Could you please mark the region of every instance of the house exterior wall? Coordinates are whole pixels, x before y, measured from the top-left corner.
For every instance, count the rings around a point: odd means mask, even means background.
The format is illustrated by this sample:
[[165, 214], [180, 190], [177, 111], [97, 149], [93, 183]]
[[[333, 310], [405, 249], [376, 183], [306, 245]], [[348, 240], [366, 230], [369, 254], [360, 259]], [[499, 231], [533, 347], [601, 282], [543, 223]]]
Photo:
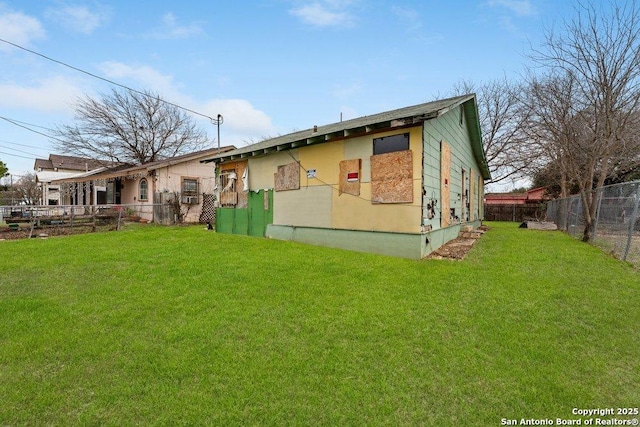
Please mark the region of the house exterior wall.
[[[279, 152], [276, 161], [270, 156], [249, 159], [249, 172], [251, 188], [257, 183], [264, 189], [268, 183], [273, 188], [273, 177], [278, 165], [290, 163], [297, 159], [300, 165], [300, 190], [275, 191], [274, 196], [274, 224], [287, 226], [408, 233], [420, 233], [421, 175], [421, 125], [408, 129], [404, 129], [316, 145], [298, 149], [293, 157]], [[373, 138], [409, 133], [410, 150], [412, 151], [413, 203], [371, 203], [371, 157], [373, 153]], [[339, 185], [340, 160], [361, 159], [360, 177], [360, 195], [340, 194]], [[315, 177], [308, 177], [307, 171], [315, 170]], [[267, 183], [267, 176], [271, 176], [271, 182]]]
[[[425, 121], [423, 129], [423, 165], [422, 228], [425, 235], [421, 245], [421, 252], [423, 257], [434, 251], [447, 242], [457, 237], [462, 225], [467, 224], [478, 227], [483, 216], [483, 199], [484, 183], [480, 168], [473, 154], [469, 128], [464, 112], [460, 106], [445, 113], [437, 119]], [[442, 154], [445, 144], [449, 157], [443, 162]], [[445, 177], [449, 183], [444, 183]], [[451, 209], [455, 212], [452, 216]]]
[[[274, 189], [274, 173], [279, 165], [283, 165], [295, 161], [299, 161], [299, 149], [293, 149], [286, 152], [280, 152], [261, 157], [248, 159], [249, 177], [249, 185], [252, 191], [260, 189]], [[226, 167], [227, 163], [223, 163], [220, 168], [222, 169]]]
[[[459, 107], [449, 111], [437, 119], [425, 122], [423, 134], [424, 140], [423, 184], [425, 190], [423, 200], [423, 224], [426, 230], [436, 230], [454, 223], [478, 221], [482, 219], [481, 208], [483, 197], [482, 175], [471, 148], [471, 142], [465, 116], [460, 112]], [[443, 140], [449, 147], [451, 155], [449, 166], [449, 183], [446, 187], [441, 181], [441, 147]], [[448, 196], [449, 202], [449, 208], [454, 209], [458, 220], [454, 218], [450, 221], [445, 221], [449, 213], [442, 210], [442, 199]], [[427, 207], [434, 199], [437, 203], [436, 215], [430, 219]], [[462, 181], [464, 174], [464, 185]]]
[[[215, 182], [210, 165], [199, 163], [199, 159], [159, 168], [148, 172], [145, 170], [133, 176], [123, 177], [121, 181], [121, 205], [133, 205], [143, 207], [139, 212], [140, 216], [150, 221], [154, 220], [152, 206], [154, 202], [154, 194], [163, 192], [168, 193], [181, 193], [182, 178], [198, 179], [198, 204], [182, 204], [182, 213], [186, 216], [182, 219], [186, 222], [198, 222], [202, 208], [203, 199], [202, 193], [213, 194]], [[145, 201], [140, 198], [140, 181], [146, 178], [148, 186], [148, 197]]]
[[[246, 159], [248, 165], [250, 192], [273, 188], [273, 220], [267, 223], [264, 236], [318, 245], [418, 259], [424, 257], [458, 235], [462, 225], [480, 226], [482, 217], [484, 183], [482, 169], [474, 154], [471, 128], [478, 123], [467, 123], [463, 107], [455, 107], [437, 117], [412, 126], [291, 149]], [[391, 152], [373, 157], [373, 139], [409, 133], [409, 150]], [[220, 231], [244, 233], [244, 213], [223, 211], [218, 216]], [[357, 185], [351, 180], [346, 189], [344, 168], [359, 164]], [[218, 166], [222, 170], [235, 162], [229, 161]], [[444, 199], [449, 202], [447, 208], [442, 210]], [[392, 194], [397, 190], [400, 196], [396, 200]], [[443, 159], [443, 147], [447, 148], [447, 156]], [[225, 217], [236, 222], [229, 224]], [[391, 184], [385, 181], [390, 176]], [[448, 181], [444, 186], [443, 177]]]

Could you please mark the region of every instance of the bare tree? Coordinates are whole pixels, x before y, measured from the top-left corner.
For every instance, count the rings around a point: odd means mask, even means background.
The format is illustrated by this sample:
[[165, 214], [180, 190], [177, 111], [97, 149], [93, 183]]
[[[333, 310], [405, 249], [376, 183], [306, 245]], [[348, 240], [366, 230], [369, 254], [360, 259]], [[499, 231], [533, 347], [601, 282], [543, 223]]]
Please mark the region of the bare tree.
[[41, 192], [36, 181], [36, 177], [34, 173], [28, 173], [24, 175], [14, 184], [12, 189], [13, 193], [13, 198], [20, 201], [20, 203], [27, 205], [35, 205], [39, 204]]
[[515, 178], [521, 178], [527, 173], [527, 169], [533, 158], [527, 154], [527, 146], [524, 140], [523, 125], [526, 121], [527, 110], [521, 102], [520, 95], [522, 91], [521, 85], [509, 81], [505, 78], [478, 84], [467, 81], [460, 81], [453, 88], [454, 95], [461, 95], [469, 93], [475, 93], [477, 97], [483, 145], [492, 178], [489, 183], [496, 183]]
[[544, 82], [531, 82], [535, 95], [543, 98], [538, 105], [548, 102], [546, 111], [542, 107], [538, 112], [538, 123], [547, 127], [538, 129], [540, 141], [544, 139], [543, 133], [547, 132], [547, 153], [562, 169], [567, 181], [577, 184], [585, 207], [583, 240], [591, 241], [596, 215], [597, 201], [593, 190], [602, 186], [607, 178], [629, 167], [629, 162], [638, 162], [639, 143], [638, 132], [638, 110], [640, 98], [640, 16], [635, 2], [626, 2], [621, 6], [611, 1], [609, 12], [590, 4], [577, 3], [575, 18], [565, 23], [562, 32], [547, 31], [544, 50], [535, 51], [532, 58], [549, 70]]
[[[578, 156], [572, 157], [572, 153], [578, 148], [576, 139], [577, 133], [574, 129], [577, 113], [574, 107], [579, 104], [576, 99], [575, 80], [571, 74], [563, 75], [549, 75], [541, 77], [529, 76], [529, 85], [524, 95], [524, 99], [530, 110], [527, 123], [524, 128], [529, 142], [530, 154], [538, 160], [532, 170], [533, 176], [539, 176], [544, 173], [551, 173], [558, 182], [560, 197], [567, 197], [574, 178], [574, 172], [583, 166], [579, 160]], [[580, 166], [575, 165], [580, 162]]]
[[57, 128], [55, 146], [63, 152], [78, 156], [134, 164], [140, 164], [172, 157], [203, 148], [207, 141], [206, 134], [196, 126], [194, 121], [175, 105], [164, 102], [157, 94], [149, 92], [139, 93], [113, 89], [110, 94], [103, 94], [98, 100], [87, 96], [77, 100], [74, 124], [61, 126]]

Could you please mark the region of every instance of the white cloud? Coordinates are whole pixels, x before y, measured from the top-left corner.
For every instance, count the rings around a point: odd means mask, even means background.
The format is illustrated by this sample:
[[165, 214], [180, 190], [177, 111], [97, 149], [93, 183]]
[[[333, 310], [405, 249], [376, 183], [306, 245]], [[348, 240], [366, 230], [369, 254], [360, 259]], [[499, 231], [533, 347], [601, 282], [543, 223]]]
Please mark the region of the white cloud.
[[69, 5], [58, 8], [50, 8], [46, 10], [45, 15], [48, 19], [61, 25], [69, 31], [85, 34], [90, 34], [95, 30], [106, 23], [109, 18], [109, 11], [103, 8], [92, 10], [85, 6], [73, 6]]
[[185, 24], [180, 24], [174, 14], [169, 12], [162, 16], [162, 25], [158, 28], [147, 34], [147, 37], [158, 39], [183, 39], [199, 35], [204, 33], [204, 31], [200, 25], [196, 23]]
[[[145, 66], [132, 66], [118, 62], [113, 61], [102, 63], [101, 68], [106, 77], [121, 83], [125, 80], [130, 80], [136, 83], [136, 88], [142, 86], [158, 93], [165, 100], [213, 118], [216, 118], [218, 114], [222, 114], [224, 119], [222, 136], [223, 144], [241, 146], [243, 141], [252, 140], [258, 140], [265, 136], [274, 134], [275, 130], [268, 115], [254, 107], [249, 101], [241, 99], [215, 99], [199, 101], [182, 93], [180, 89], [175, 83], [172, 76], [163, 74], [151, 67]], [[210, 135], [215, 135], [210, 122], [195, 114], [194, 118], [204, 122], [206, 128]]]
[[258, 141], [268, 136], [274, 136], [276, 130], [271, 121], [271, 118], [264, 112], [255, 108], [249, 101], [241, 99], [214, 99], [202, 103], [200, 107], [193, 108], [200, 112], [214, 118], [220, 113], [223, 117], [223, 123], [221, 127], [221, 138], [223, 146], [231, 144], [239, 146], [248, 141]]
[[[0, 3], [0, 38], [4, 39], [23, 46], [30, 45], [32, 40], [43, 39], [45, 36], [45, 31], [39, 21], [35, 18], [27, 15], [21, 12], [12, 11], [5, 8]], [[12, 47], [4, 43], [0, 43], [0, 51], [10, 51]]]
[[408, 32], [416, 31], [420, 30], [423, 26], [421, 18], [419, 13], [414, 9], [408, 7], [398, 6], [393, 6], [392, 11], [400, 20], [405, 26]]
[[509, 10], [519, 16], [530, 16], [536, 13], [534, 8], [529, 0], [490, 0], [486, 3], [491, 7], [503, 7]]
[[415, 41], [427, 44], [433, 44], [442, 41], [443, 37], [441, 34], [435, 33], [429, 35], [425, 32], [422, 17], [418, 11], [409, 7], [399, 6], [392, 6], [392, 12], [400, 22], [409, 38]]
[[299, 18], [305, 23], [310, 25], [319, 27], [340, 26], [352, 26], [355, 20], [354, 16], [349, 10], [349, 6], [353, 3], [349, 1], [323, 0], [325, 1], [317, 1], [310, 3], [297, 6], [290, 10], [291, 14]]
[[147, 66], [132, 66], [114, 61], [107, 61], [100, 65], [101, 70], [106, 78], [113, 79], [120, 83], [125, 79], [131, 80], [151, 90], [162, 93], [173, 93], [175, 89], [172, 76], [168, 75], [164, 75], [151, 67]]
[[32, 86], [23, 86], [12, 84], [0, 84], [0, 92], [3, 95], [0, 98], [0, 106], [4, 108], [21, 109], [31, 109], [44, 112], [53, 113], [71, 113], [73, 110], [73, 104], [78, 97], [82, 96], [83, 91], [77, 83], [61, 76], [57, 76], [51, 78], [38, 80]]

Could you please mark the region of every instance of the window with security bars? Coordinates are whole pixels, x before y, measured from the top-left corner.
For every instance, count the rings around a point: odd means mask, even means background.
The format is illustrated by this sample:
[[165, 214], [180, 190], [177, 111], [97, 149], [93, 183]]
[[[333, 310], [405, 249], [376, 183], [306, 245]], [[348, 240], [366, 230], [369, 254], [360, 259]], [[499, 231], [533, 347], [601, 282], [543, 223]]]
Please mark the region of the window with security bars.
[[199, 199], [198, 195], [199, 193], [198, 179], [187, 178], [182, 178], [181, 193], [182, 203], [187, 204], [199, 204]]

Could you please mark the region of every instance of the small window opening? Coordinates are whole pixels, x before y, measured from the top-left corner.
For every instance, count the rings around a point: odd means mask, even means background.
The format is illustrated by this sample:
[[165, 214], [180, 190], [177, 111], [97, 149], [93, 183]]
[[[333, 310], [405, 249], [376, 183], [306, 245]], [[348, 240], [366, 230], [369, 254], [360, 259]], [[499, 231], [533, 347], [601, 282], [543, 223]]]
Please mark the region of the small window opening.
[[375, 155], [382, 154], [399, 151], [409, 150], [409, 133], [404, 133], [406, 134], [395, 135], [379, 138], [373, 138], [373, 154]]

